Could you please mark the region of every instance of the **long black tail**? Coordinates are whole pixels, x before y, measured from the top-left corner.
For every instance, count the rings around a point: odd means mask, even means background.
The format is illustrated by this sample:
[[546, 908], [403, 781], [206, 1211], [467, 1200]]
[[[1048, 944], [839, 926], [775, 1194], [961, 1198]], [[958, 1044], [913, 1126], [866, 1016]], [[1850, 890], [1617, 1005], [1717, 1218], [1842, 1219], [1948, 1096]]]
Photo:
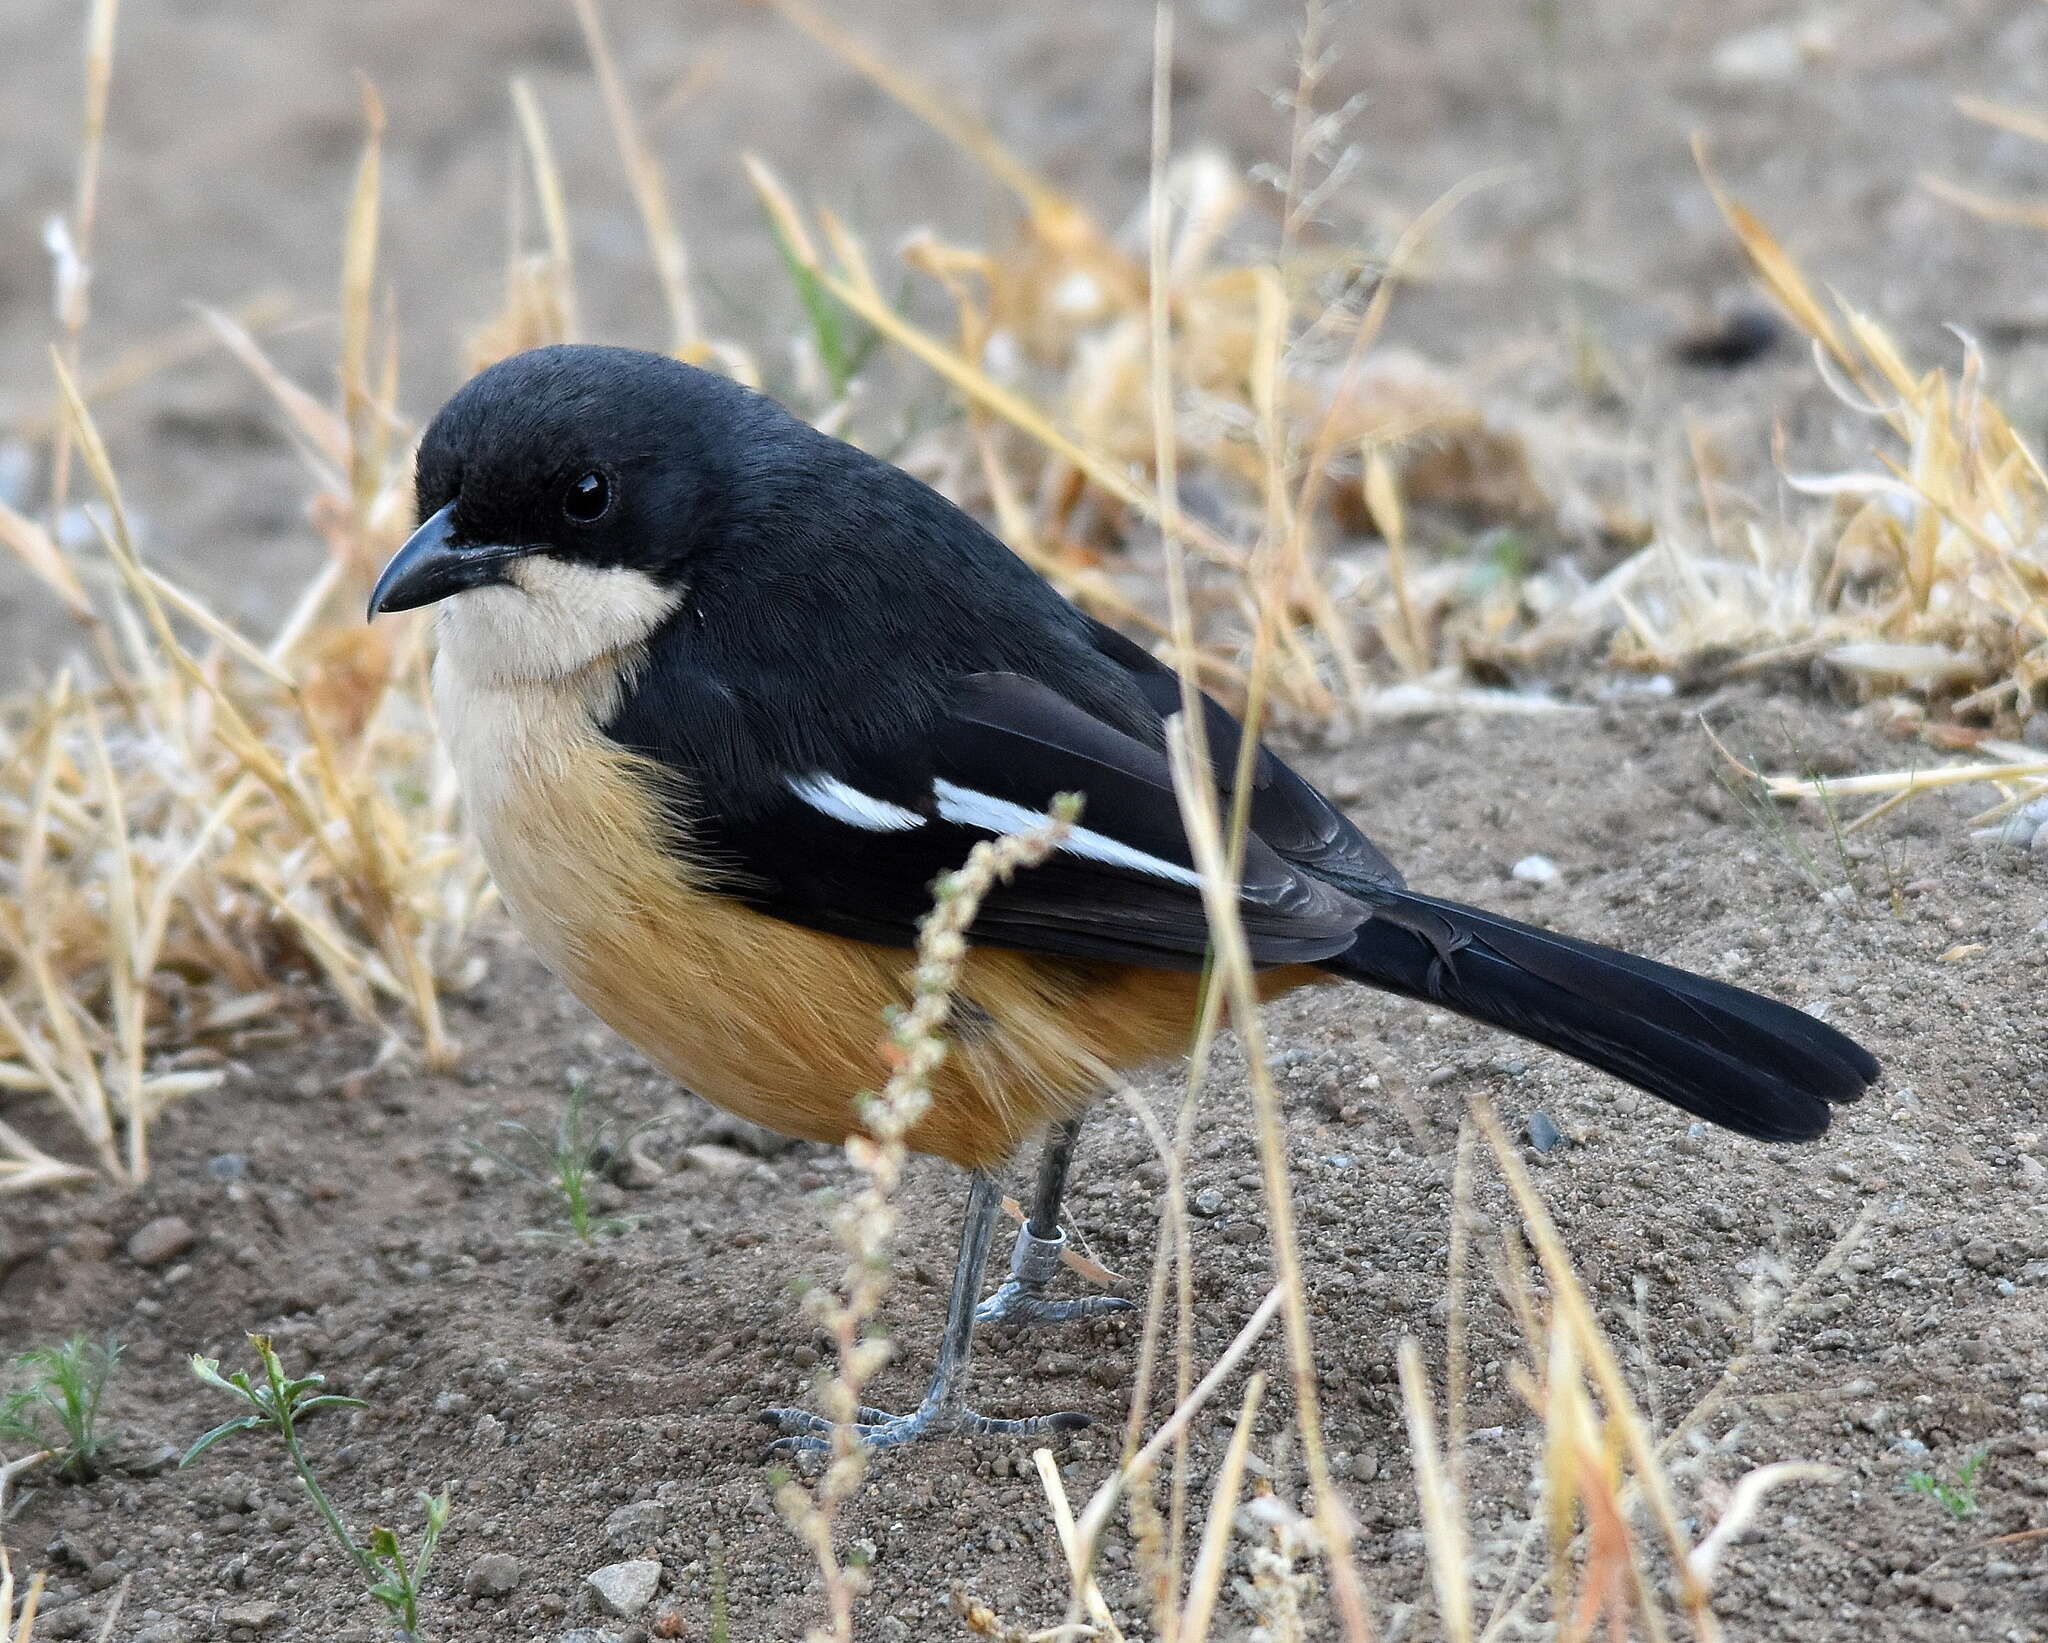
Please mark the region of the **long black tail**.
[[1575, 1057], [1720, 1126], [1763, 1140], [1790, 1141], [1817, 1138], [1828, 1127], [1831, 1105], [1856, 1100], [1879, 1075], [1878, 1061], [1848, 1037], [1799, 1010], [1708, 978], [1458, 904], [1408, 892], [1376, 892], [1375, 915], [1349, 950], [1325, 964], [1334, 972], [1388, 991], [1435, 1004]]

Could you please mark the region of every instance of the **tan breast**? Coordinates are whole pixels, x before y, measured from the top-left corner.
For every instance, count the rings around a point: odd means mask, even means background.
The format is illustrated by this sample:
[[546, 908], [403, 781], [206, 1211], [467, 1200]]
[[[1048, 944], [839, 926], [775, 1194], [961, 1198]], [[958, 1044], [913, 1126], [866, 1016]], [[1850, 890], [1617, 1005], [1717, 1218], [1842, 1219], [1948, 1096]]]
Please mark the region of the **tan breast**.
[[[657, 812], [654, 771], [608, 741], [597, 727], [615, 704], [618, 672], [609, 661], [568, 679], [477, 684], [444, 652], [434, 678], [443, 734], [458, 770], [470, 816], [507, 907], [544, 960], [592, 1010], [678, 1080], [720, 1106], [784, 1134], [837, 1143], [857, 1127], [855, 1098], [886, 1080], [884, 1009], [907, 1002], [911, 954], [803, 929], [757, 913], [715, 889], [665, 845], [674, 823]], [[1198, 978], [1125, 966], [979, 950], [969, 957], [962, 990], [985, 1015], [954, 1044], [911, 1145], [967, 1166], [992, 1166], [1052, 1118], [1072, 1113], [1103, 1085], [1107, 1071], [1184, 1050], [1193, 1020]], [[1270, 978], [1270, 992], [1317, 977], [1314, 971], [1283, 971]]]

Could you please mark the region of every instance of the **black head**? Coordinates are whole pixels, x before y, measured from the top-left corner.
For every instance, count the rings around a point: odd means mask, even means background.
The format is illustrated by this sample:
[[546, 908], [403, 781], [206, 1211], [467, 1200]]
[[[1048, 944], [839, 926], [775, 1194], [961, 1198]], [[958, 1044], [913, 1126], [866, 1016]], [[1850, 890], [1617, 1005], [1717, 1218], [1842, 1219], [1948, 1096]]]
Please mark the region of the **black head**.
[[731, 480], [734, 455], [786, 417], [774, 405], [734, 383], [657, 354], [613, 347], [557, 346], [515, 355], [474, 376], [435, 416], [421, 442], [415, 467], [419, 528], [386, 568], [370, 601], [370, 615], [416, 608], [481, 588], [514, 586], [557, 568], [636, 575], [675, 589], [686, 584], [691, 555], [714, 529], [719, 497]]

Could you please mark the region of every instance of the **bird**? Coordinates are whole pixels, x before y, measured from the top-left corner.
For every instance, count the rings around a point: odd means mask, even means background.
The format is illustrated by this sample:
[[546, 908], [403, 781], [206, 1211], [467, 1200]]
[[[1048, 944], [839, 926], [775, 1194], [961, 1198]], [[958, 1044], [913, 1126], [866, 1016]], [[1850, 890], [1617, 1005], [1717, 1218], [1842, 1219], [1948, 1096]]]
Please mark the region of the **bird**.
[[[836, 1144], [861, 1131], [860, 1097], [883, 1081], [883, 1014], [908, 1000], [912, 949], [935, 882], [982, 841], [1043, 825], [1058, 795], [1079, 794], [1081, 813], [1047, 861], [994, 888], [977, 912], [949, 1025], [953, 1044], [906, 1144], [969, 1173], [960, 1251], [929, 1391], [913, 1412], [860, 1411], [855, 1436], [876, 1449], [937, 1436], [1034, 1436], [1087, 1424], [1072, 1410], [1008, 1420], [972, 1409], [966, 1383], [977, 1323], [1054, 1324], [1127, 1307], [1116, 1295], [1059, 1298], [1063, 1199], [1084, 1111], [1119, 1073], [1184, 1051], [1198, 1008], [1211, 933], [1166, 751], [1180, 677], [1141, 644], [1081, 611], [968, 513], [903, 470], [822, 432], [741, 383], [652, 352], [561, 344], [512, 355], [472, 376], [429, 421], [414, 458], [418, 525], [375, 582], [369, 617], [438, 605], [432, 697], [467, 815], [506, 908], [540, 957], [597, 1015], [677, 1081], [723, 1109], [788, 1136]], [[1313, 984], [1352, 982], [1429, 1004], [1563, 1053], [1709, 1122], [1766, 1142], [1810, 1141], [1880, 1076], [1876, 1059], [1807, 1012], [1719, 981], [1418, 891], [1337, 806], [1262, 744], [1243, 754], [1240, 722], [1209, 697], [1200, 703], [1217, 790], [1234, 805], [1241, 764], [1250, 779], [1237, 907], [1263, 999]], [[1006, 1167], [1034, 1139], [1042, 1144], [1034, 1191], [1001, 1286], [979, 1299]], [[823, 1447], [833, 1427], [804, 1409], [764, 1411], [785, 1449]]]

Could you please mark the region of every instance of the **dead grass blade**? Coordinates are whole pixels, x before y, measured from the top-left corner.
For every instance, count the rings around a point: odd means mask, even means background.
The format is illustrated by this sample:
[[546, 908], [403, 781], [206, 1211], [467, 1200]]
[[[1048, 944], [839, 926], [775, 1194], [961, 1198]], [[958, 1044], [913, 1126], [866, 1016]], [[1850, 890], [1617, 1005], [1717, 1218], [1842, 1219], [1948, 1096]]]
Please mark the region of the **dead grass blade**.
[[[70, 368], [77, 370], [81, 339], [88, 320], [100, 175], [110, 105], [118, 0], [91, 0], [86, 21], [82, 128], [72, 206], [68, 216], [51, 220], [44, 233], [56, 267], [56, 306], [61, 333], [60, 350]], [[62, 519], [70, 494], [71, 445], [61, 421], [56, 430], [51, 466], [49, 518], [54, 529]]]
[[1469, 1551], [1460, 1492], [1440, 1444], [1419, 1345], [1413, 1337], [1404, 1337], [1398, 1346], [1397, 1367], [1427, 1548], [1430, 1574], [1436, 1591], [1440, 1618], [1448, 1643], [1470, 1643], [1474, 1630]]
[[709, 358], [690, 285], [688, 252], [669, 206], [666, 186], [657, 160], [641, 134], [606, 35], [596, 0], [572, 0], [617, 146], [638, 211], [669, 316], [671, 350], [678, 359], [701, 364]]
[[1922, 173], [1918, 179], [1920, 187], [1933, 196], [1983, 220], [2003, 225], [2024, 227], [2039, 230], [2048, 229], [2048, 203], [2008, 200], [1986, 194], [1930, 173]]
[[[428, 1061], [444, 1066], [455, 1054], [440, 1013], [441, 988], [475, 979], [461, 936], [489, 900], [482, 868], [458, 834], [451, 784], [426, 721], [425, 651], [417, 639], [363, 629], [355, 602], [336, 598], [393, 548], [406, 523], [408, 450], [394, 406], [395, 373], [375, 315], [376, 117], [370, 135], [350, 211], [344, 282], [343, 407], [334, 411], [283, 378], [244, 329], [215, 315], [209, 321], [282, 405], [320, 492], [313, 513], [329, 549], [328, 565], [272, 645], [255, 641], [139, 559], [112, 459], [61, 348], [52, 357], [65, 439], [101, 497], [87, 512], [111, 576], [99, 674], [76, 686], [69, 677], [0, 706], [0, 864], [12, 864], [14, 894], [0, 905], [0, 1089], [51, 1105], [75, 1134], [80, 1160], [31, 1143], [19, 1125], [0, 1127], [0, 1190], [78, 1178], [84, 1161], [119, 1180], [137, 1181], [149, 1170], [148, 1126], [166, 1104], [216, 1088], [220, 1074], [163, 1063], [198, 1039], [256, 1031], [314, 1006], [306, 990], [276, 986], [275, 976], [312, 967], [349, 1011], [388, 1034], [409, 1017]], [[0, 531], [68, 610], [84, 601], [77, 556], [31, 522], [4, 520]]]

